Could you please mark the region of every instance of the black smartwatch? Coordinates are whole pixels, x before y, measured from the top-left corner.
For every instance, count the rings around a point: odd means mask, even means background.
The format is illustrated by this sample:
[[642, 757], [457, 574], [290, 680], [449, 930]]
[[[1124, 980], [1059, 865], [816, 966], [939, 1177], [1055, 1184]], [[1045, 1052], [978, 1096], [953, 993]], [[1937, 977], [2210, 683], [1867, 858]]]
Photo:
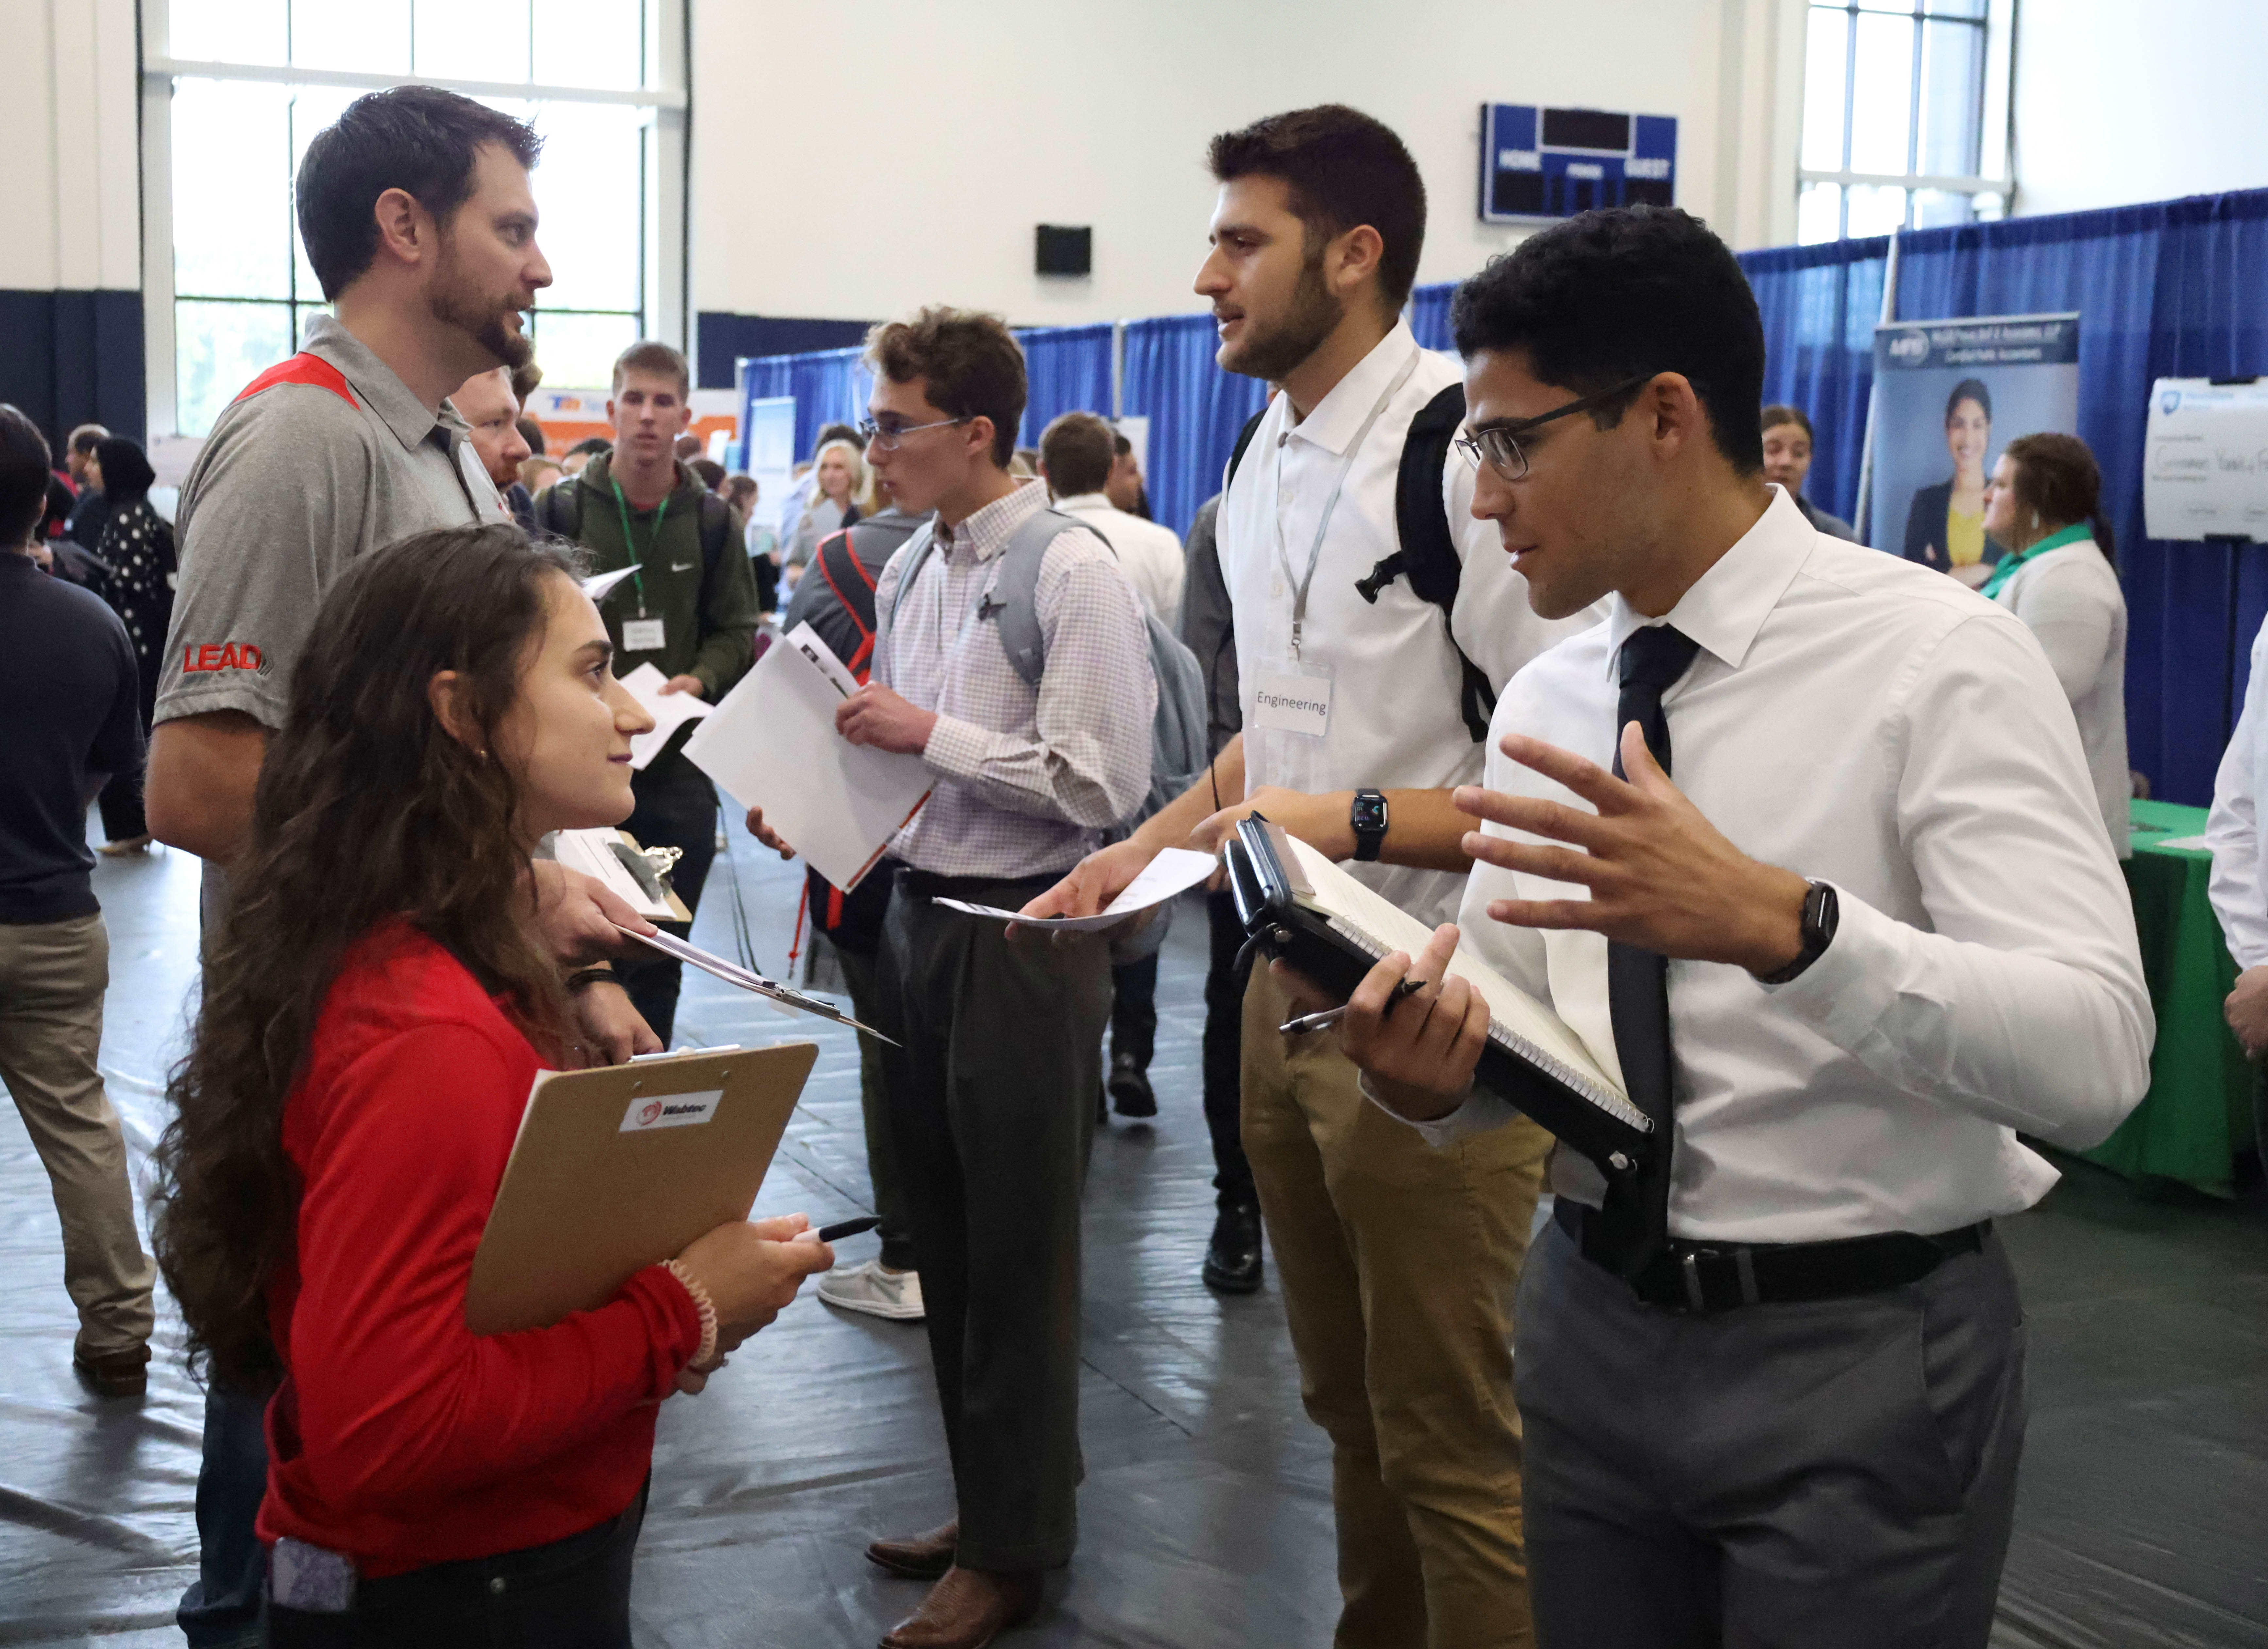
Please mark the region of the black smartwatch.
[[1838, 920], [1838, 901], [1833, 886], [1813, 880], [1803, 905], [1800, 920], [1802, 947], [1797, 957], [1785, 967], [1771, 974], [1757, 975], [1761, 983], [1779, 984], [1790, 982], [1802, 974], [1827, 949], [1836, 932]]
[[1387, 799], [1383, 792], [1375, 789], [1363, 789], [1356, 791], [1351, 808], [1350, 821], [1356, 840], [1355, 860], [1371, 863], [1378, 859], [1384, 837], [1388, 828], [1388, 811]]

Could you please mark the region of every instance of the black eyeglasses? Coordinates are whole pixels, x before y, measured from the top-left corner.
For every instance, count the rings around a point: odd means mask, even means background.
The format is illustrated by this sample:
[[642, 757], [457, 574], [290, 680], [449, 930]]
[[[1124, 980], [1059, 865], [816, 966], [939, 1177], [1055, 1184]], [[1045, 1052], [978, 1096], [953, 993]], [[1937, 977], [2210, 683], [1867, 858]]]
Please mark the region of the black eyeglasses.
[[1506, 481], [1518, 482], [1529, 473], [1526, 454], [1520, 444], [1520, 438], [1543, 424], [1578, 413], [1590, 411], [1609, 402], [1649, 381], [1656, 374], [1647, 372], [1605, 390], [1577, 400], [1532, 418], [1493, 426], [1454, 438], [1454, 445], [1476, 468], [1484, 460]]

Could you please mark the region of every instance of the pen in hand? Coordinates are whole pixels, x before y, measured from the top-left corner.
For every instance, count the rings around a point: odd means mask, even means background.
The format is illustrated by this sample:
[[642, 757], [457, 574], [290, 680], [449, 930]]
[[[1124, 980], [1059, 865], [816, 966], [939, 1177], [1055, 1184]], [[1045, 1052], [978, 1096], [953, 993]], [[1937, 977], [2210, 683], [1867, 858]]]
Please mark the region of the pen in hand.
[[[1327, 1028], [1338, 1023], [1345, 1015], [1347, 1009], [1344, 1005], [1331, 1009], [1295, 1018], [1279, 1027], [1279, 1033], [1285, 1034], [1304, 1034]], [[1389, 993], [1386, 1007], [1389, 1012], [1395, 1004], [1423, 988], [1426, 981], [1406, 976]]]

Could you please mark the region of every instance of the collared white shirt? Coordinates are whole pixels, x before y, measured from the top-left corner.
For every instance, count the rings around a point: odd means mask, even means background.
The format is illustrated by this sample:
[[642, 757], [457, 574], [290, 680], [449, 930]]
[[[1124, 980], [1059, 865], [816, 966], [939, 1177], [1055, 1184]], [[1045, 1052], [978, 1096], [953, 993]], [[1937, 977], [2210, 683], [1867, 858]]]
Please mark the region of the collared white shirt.
[[1109, 551], [1084, 527], [1067, 527], [1052, 537], [1042, 560], [1035, 597], [1047, 657], [1038, 686], [1026, 685], [1000, 644], [997, 615], [983, 610], [998, 576], [999, 557], [1016, 529], [1047, 504], [1045, 490], [1033, 481], [976, 511], [954, 528], [937, 527], [937, 541], [911, 586], [900, 590], [919, 534], [895, 554], [879, 578], [873, 679], [939, 717], [922, 755], [938, 782], [927, 803], [895, 840], [894, 853], [916, 868], [944, 875], [1011, 880], [1064, 872], [1100, 843], [1101, 829], [1128, 816], [1148, 791], [1157, 688], [1138, 600]]
[[[1394, 502], [1401, 458], [1411, 418], [1462, 372], [1452, 358], [1420, 350], [1406, 324], [1400, 323], [1296, 424], [1288, 397], [1278, 395], [1263, 416], [1219, 510], [1216, 542], [1233, 613], [1248, 790], [1274, 785], [1309, 793], [1359, 788], [1439, 788], [1477, 780], [1484, 755], [1461, 716], [1462, 672], [1440, 612], [1399, 578], [1368, 604], [1354, 586], [1399, 547]], [[1464, 567], [1452, 622], [1457, 643], [1498, 690], [1522, 665], [1589, 620], [1543, 621], [1529, 607], [1525, 583], [1503, 551], [1495, 525], [1471, 518], [1474, 472], [1453, 448], [1443, 468], [1442, 497]], [[1320, 550], [1302, 636], [1302, 666], [1331, 673], [1333, 706], [1321, 738], [1256, 726], [1254, 699], [1262, 673], [1288, 669], [1296, 580], [1305, 573], [1322, 513], [1351, 445], [1394, 378], [1415, 357], [1415, 365], [1354, 453]], [[1380, 894], [1425, 921], [1448, 920], [1463, 886], [1454, 873], [1360, 863], [1347, 867]]]
[[1169, 527], [1116, 508], [1104, 493], [1097, 492], [1061, 497], [1053, 507], [1086, 521], [1112, 548], [1148, 614], [1171, 628], [1177, 624], [1186, 566], [1181, 540]]
[[2128, 614], [2116, 571], [2095, 541], [2089, 538], [2027, 556], [1992, 599], [2011, 610], [2035, 633], [2071, 704], [2109, 838], [2120, 858], [2130, 854], [2130, 801], [2132, 796], [2124, 694]]
[[2209, 896], [2233, 960], [2244, 970], [2268, 963], [2268, 889], [2264, 889], [2263, 865], [2268, 864], [2268, 817], [2264, 817], [2260, 800], [2268, 780], [2268, 677], [2264, 677], [2264, 662], [2268, 662], [2268, 623], [2264, 623], [2254, 640], [2243, 706], [2219, 768], [2205, 836], [2212, 854]]
[[[1664, 696], [1675, 784], [1742, 852], [1837, 887], [1840, 926], [1827, 951], [1793, 983], [1769, 988], [1731, 964], [1671, 961], [1668, 973], [1676, 1130], [1668, 1229], [1685, 1239], [1790, 1243], [1898, 1230], [1934, 1233], [2018, 1211], [2039, 1200], [2058, 1175], [2015, 1132], [2078, 1148], [2103, 1138], [2145, 1092], [2154, 1028], [2126, 887], [2104, 835], [2070, 710], [2035, 637], [2005, 610], [1928, 569], [1815, 533], [1778, 489], [1771, 508], [1665, 617], [1701, 647], [1685, 677]], [[1584, 898], [1584, 889], [1477, 865], [1461, 914], [1465, 943], [1503, 974], [1551, 1003], [1609, 1071], [1617, 1071], [1602, 935], [1511, 928], [1485, 916], [1491, 898]], [[1609, 621], [1558, 646], [1521, 674], [1499, 702], [1498, 729], [1516, 728], [1607, 766], [1613, 759], [1619, 646], [1644, 621], [1616, 596]], [[1570, 791], [1492, 753], [1488, 787], [1588, 806]], [[1439, 1143], [1510, 1115], [1501, 1101], [1481, 1093], [1426, 1132]], [[1554, 1154], [1554, 1189], [1595, 1204], [1602, 1188], [1589, 1162], [1564, 1149]]]

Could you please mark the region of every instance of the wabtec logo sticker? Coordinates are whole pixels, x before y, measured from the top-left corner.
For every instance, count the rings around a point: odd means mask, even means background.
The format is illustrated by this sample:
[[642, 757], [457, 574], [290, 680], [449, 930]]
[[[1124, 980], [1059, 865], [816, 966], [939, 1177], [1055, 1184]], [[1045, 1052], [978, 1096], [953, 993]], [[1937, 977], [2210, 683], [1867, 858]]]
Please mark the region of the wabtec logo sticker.
[[711, 1120], [722, 1096], [722, 1089], [690, 1093], [636, 1097], [630, 1102], [617, 1132], [636, 1132], [704, 1123]]

